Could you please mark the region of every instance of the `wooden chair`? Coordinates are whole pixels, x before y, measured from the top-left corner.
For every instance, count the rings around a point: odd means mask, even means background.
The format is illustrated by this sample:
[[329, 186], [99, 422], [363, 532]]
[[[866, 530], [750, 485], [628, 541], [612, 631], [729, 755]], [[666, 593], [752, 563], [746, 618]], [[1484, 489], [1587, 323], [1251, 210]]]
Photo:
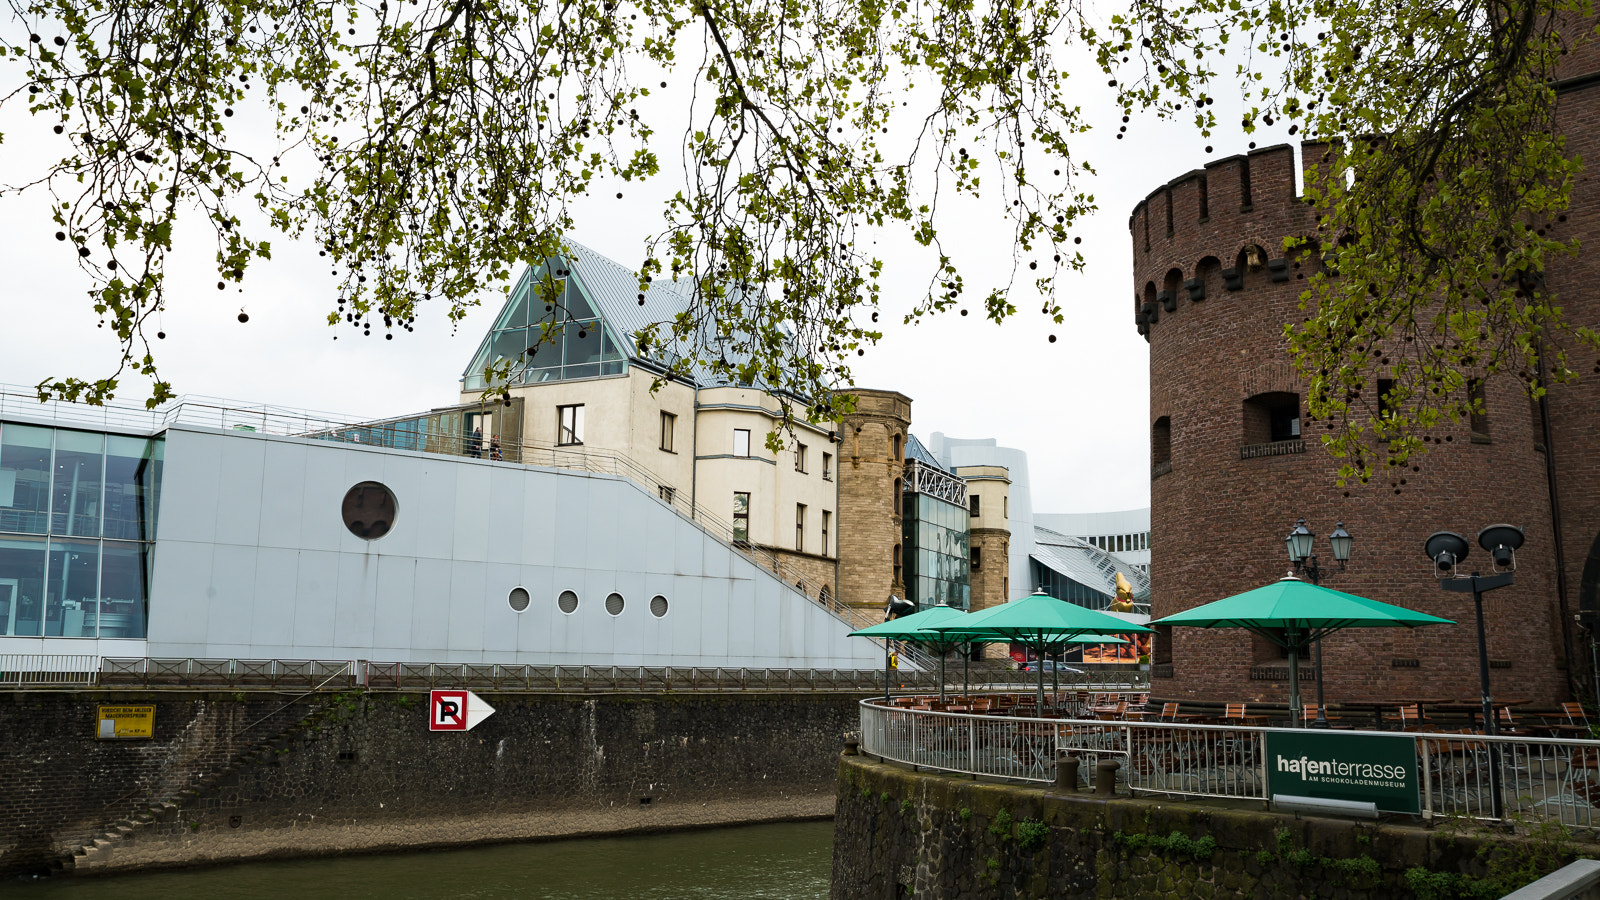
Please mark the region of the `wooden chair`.
[[1500, 733], [1504, 735], [1526, 735], [1531, 733], [1517, 721], [1509, 707], [1502, 707], [1498, 710], [1496, 718]]
[[1165, 702], [1156, 721], [1164, 721], [1175, 722], [1179, 713], [1179, 703], [1175, 702]]
[[1400, 706], [1395, 716], [1385, 715], [1383, 719], [1387, 722], [1398, 722], [1401, 730], [1410, 730], [1421, 727], [1424, 718], [1419, 703]]
[[1563, 702], [1562, 709], [1567, 719], [1569, 724], [1575, 725], [1588, 726], [1588, 722], [1586, 712], [1580, 703], [1576, 702]]

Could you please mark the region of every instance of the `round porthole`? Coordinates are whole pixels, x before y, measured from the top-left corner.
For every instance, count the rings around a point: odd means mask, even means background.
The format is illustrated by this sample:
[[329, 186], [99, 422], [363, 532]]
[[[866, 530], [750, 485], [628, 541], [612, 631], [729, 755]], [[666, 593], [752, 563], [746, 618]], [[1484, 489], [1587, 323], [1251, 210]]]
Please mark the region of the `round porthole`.
[[508, 603], [513, 610], [519, 613], [526, 610], [529, 605], [530, 599], [530, 593], [524, 588], [519, 586], [512, 589], [508, 596]]
[[608, 614], [614, 617], [620, 615], [623, 611], [625, 604], [624, 599], [620, 593], [613, 592], [607, 596], [605, 603], [605, 607]]
[[397, 514], [396, 502], [393, 494], [385, 485], [372, 481], [365, 481], [355, 485], [348, 490], [342, 502], [341, 512], [344, 523], [351, 533], [366, 540], [375, 540], [384, 536], [391, 530]]
[[652, 615], [657, 618], [662, 618], [667, 614], [669, 605], [667, 599], [661, 595], [656, 595], [651, 599], [649, 607]]
[[571, 614], [575, 612], [578, 607], [579, 601], [578, 595], [569, 589], [561, 592], [558, 598], [558, 607], [564, 614]]

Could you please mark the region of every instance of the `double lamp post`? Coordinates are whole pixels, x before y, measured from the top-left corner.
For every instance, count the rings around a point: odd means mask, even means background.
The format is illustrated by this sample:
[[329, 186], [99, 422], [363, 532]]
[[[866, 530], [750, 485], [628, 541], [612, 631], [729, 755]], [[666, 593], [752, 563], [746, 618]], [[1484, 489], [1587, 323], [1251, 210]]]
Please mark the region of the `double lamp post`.
[[[1285, 539], [1288, 554], [1296, 572], [1305, 576], [1314, 585], [1319, 585], [1323, 572], [1314, 548], [1315, 534], [1307, 528], [1303, 516]], [[1344, 571], [1346, 563], [1349, 559], [1354, 539], [1340, 520], [1328, 539], [1334, 559], [1338, 564], [1339, 571]], [[1314, 727], [1329, 728], [1324, 695], [1323, 660], [1320, 636], [1315, 642], [1316, 698], [1317, 712]], [[1298, 714], [1291, 709], [1291, 717]]]

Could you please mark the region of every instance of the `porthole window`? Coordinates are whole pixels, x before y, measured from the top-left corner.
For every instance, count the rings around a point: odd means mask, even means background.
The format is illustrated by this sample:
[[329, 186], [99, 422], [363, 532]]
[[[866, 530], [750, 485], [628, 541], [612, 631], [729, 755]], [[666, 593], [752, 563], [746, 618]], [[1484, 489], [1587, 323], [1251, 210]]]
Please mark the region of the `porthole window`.
[[529, 605], [530, 599], [530, 593], [524, 588], [519, 586], [512, 589], [508, 596], [508, 602], [512, 610], [520, 613], [526, 610]]
[[667, 614], [669, 605], [667, 599], [661, 595], [657, 595], [652, 598], [649, 607], [652, 615], [657, 618], [662, 618]]
[[605, 607], [608, 614], [614, 617], [620, 615], [623, 611], [625, 605], [624, 598], [619, 593], [613, 592], [607, 596], [605, 603]]
[[341, 512], [344, 523], [351, 533], [366, 540], [375, 540], [389, 533], [396, 518], [397, 508], [394, 496], [385, 485], [371, 480], [357, 484], [348, 490], [342, 502]]
[[578, 607], [579, 601], [578, 595], [569, 589], [561, 592], [558, 598], [558, 607], [564, 614], [571, 614], [575, 612]]

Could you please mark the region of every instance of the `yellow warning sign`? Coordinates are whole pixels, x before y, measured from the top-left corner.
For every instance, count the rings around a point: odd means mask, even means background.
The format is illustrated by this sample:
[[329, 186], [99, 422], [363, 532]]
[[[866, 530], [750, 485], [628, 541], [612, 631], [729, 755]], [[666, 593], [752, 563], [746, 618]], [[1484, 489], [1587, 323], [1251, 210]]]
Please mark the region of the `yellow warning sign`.
[[101, 740], [114, 739], [147, 739], [153, 737], [153, 723], [155, 706], [100, 706], [98, 709], [96, 738]]

